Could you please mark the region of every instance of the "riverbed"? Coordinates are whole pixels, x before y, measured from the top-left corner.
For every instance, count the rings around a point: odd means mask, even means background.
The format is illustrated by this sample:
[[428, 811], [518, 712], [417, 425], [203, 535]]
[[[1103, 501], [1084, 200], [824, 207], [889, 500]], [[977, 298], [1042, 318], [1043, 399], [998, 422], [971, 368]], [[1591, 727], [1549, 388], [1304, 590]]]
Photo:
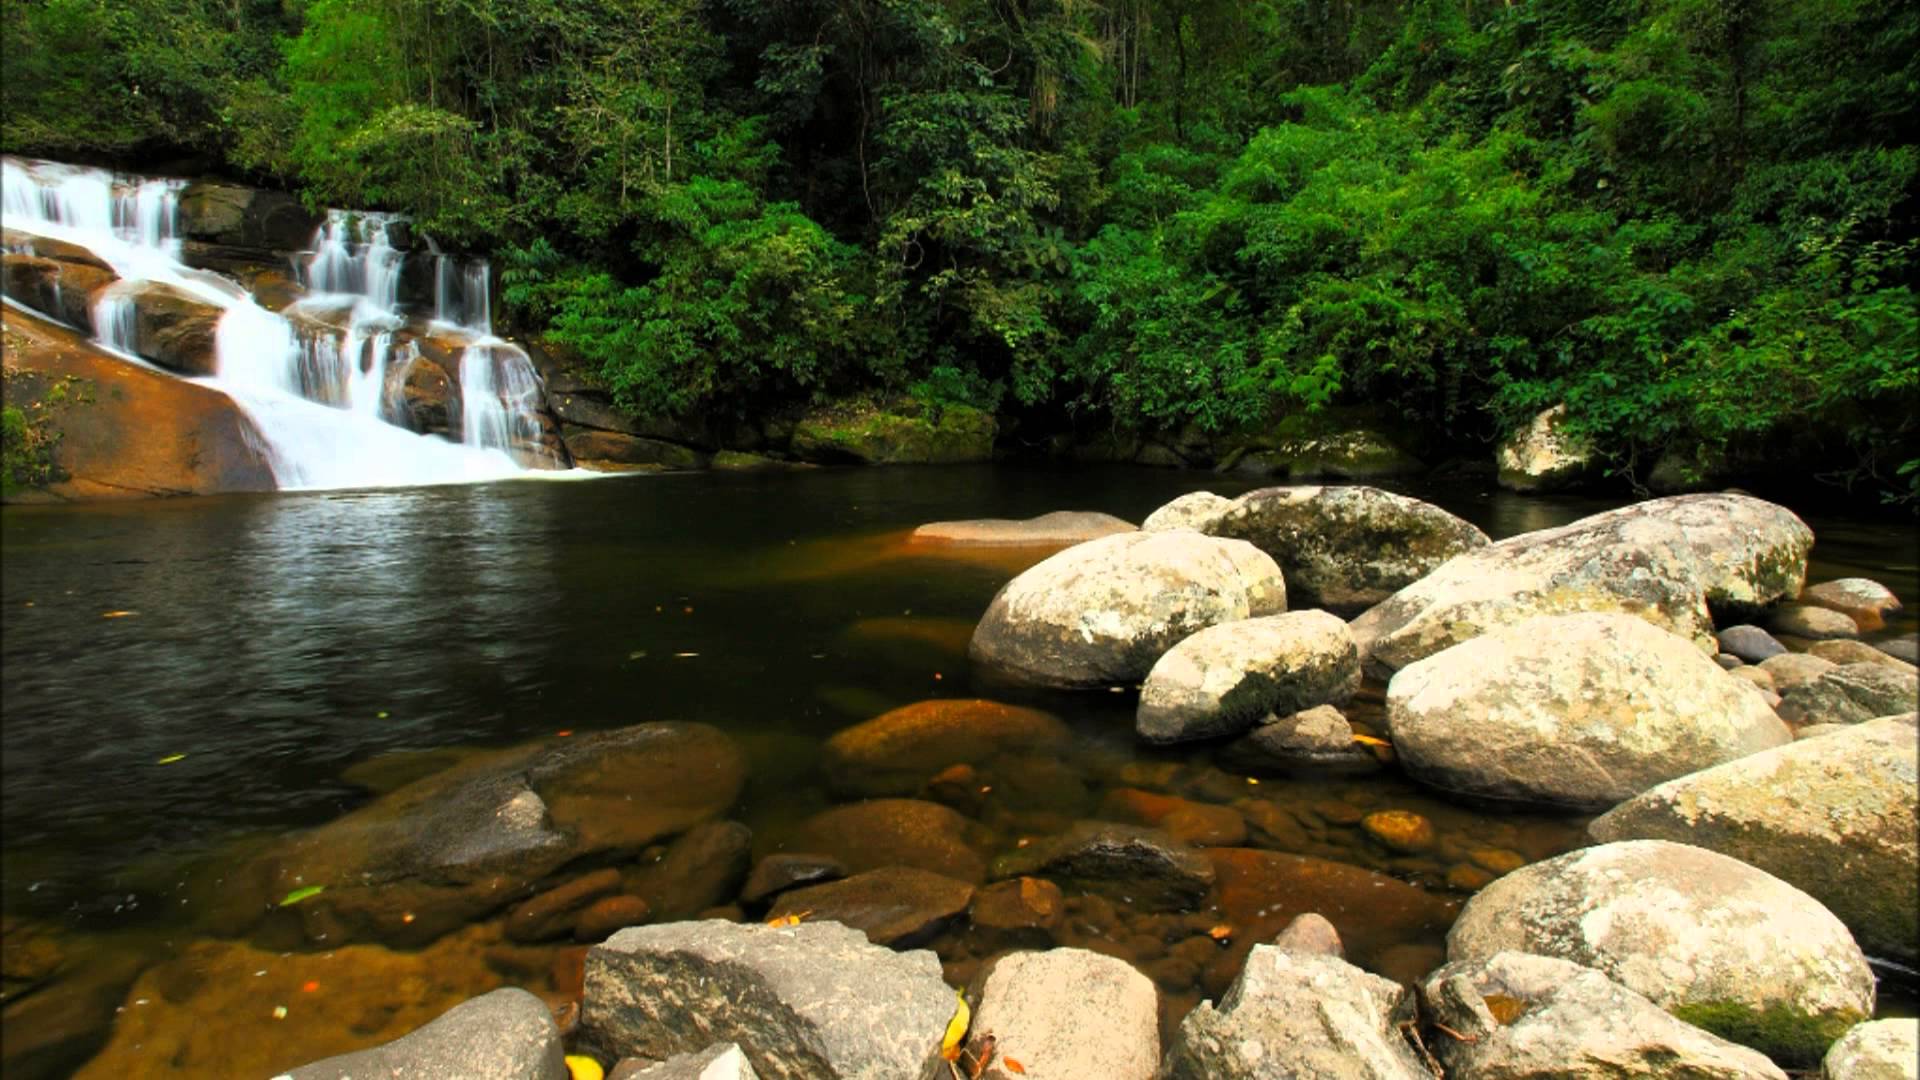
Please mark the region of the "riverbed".
[[[843, 800], [819, 774], [819, 746], [833, 733], [901, 704], [980, 695], [964, 654], [967, 634], [996, 589], [1045, 551], [938, 552], [907, 543], [906, 532], [924, 521], [1098, 509], [1133, 521], [1187, 490], [1234, 495], [1259, 485], [1197, 472], [1116, 467], [970, 466], [628, 476], [581, 483], [518, 482], [6, 509], [0, 513], [0, 686], [4, 892], [9, 951], [29, 937], [62, 959], [57, 977], [25, 994], [9, 982], [3, 1066], [8, 1075], [196, 1075], [252, 1075], [392, 1037], [468, 993], [511, 982], [554, 996], [566, 995], [566, 947], [505, 953], [494, 930], [478, 925], [432, 947], [440, 978], [411, 987], [385, 967], [378, 977], [305, 978], [296, 952], [225, 943], [216, 909], [226, 875], [261, 842], [332, 819], [466, 751], [664, 719], [711, 723], [740, 741], [752, 770], [735, 818], [754, 830], [756, 851], [777, 850], [794, 822]], [[1249, 777], [1214, 762], [1212, 747], [1149, 751], [1133, 741], [1131, 694], [1019, 697], [1059, 715], [1073, 730], [1077, 810], [1090, 817], [1122, 790], [1152, 790], [1203, 803], [1268, 802], [1292, 825], [1267, 834], [1264, 845], [1367, 868], [1422, 888], [1442, 911], [1456, 910], [1480, 880], [1444, 858], [1410, 859], [1372, 842], [1353, 823], [1376, 808], [1424, 814], [1456, 851], [1508, 851], [1531, 863], [1583, 844], [1584, 820], [1462, 806], [1416, 787], [1391, 768], [1355, 777]], [[1100, 898], [1070, 898], [1071, 918], [1054, 939], [1124, 954], [1159, 981], [1172, 1020], [1232, 976], [1231, 962], [1178, 946], [1223, 924], [1220, 909], [1151, 914]], [[1885, 633], [1911, 633], [1920, 593], [1909, 522], [1798, 507], [1817, 535], [1809, 581], [1866, 575], [1894, 589], [1907, 608]], [[1626, 499], [1511, 496], [1478, 478], [1406, 486], [1499, 537], [1565, 523]], [[1360, 960], [1408, 979], [1437, 964], [1445, 921], [1392, 925], [1386, 913]], [[198, 950], [201, 971], [226, 972], [242, 986], [169, 983], [165, 961]], [[962, 933], [934, 943], [953, 978], [964, 978], [985, 948]], [[1377, 687], [1351, 711], [1361, 730], [1379, 731]], [[1885, 983], [1882, 1010], [1910, 1015], [1911, 988]], [[131, 999], [135, 976], [148, 969], [161, 994]]]

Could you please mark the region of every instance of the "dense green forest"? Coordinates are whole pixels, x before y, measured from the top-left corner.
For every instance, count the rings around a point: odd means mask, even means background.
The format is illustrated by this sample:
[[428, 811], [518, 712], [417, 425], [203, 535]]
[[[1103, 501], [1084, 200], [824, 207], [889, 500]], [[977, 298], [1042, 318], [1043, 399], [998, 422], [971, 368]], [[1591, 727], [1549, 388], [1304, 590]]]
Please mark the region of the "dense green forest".
[[620, 399], [642, 413], [759, 412], [797, 401], [880, 392], [993, 408], [1018, 428], [1234, 433], [1325, 405], [1368, 403], [1463, 446], [1483, 445], [1556, 401], [1631, 475], [1670, 449], [1697, 461], [1813, 445], [1812, 459], [1909, 499], [1920, 489], [1920, 340], [1914, 303], [1920, 7], [1903, 0], [309, 0], [0, 0], [5, 12], [4, 143], [6, 150], [140, 167], [206, 169], [298, 190], [316, 204], [408, 211], [435, 237], [493, 253], [516, 330], [546, 334], [596, 364]]

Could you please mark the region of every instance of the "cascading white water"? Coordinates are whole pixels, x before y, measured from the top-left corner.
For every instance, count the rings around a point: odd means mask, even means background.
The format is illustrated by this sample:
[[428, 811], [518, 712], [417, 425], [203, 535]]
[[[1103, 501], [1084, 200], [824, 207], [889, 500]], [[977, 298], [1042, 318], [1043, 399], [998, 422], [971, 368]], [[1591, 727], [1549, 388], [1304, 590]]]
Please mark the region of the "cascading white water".
[[463, 410], [462, 436], [467, 445], [505, 450], [537, 443], [541, 433], [538, 417], [539, 386], [526, 353], [495, 338], [491, 343], [474, 344], [463, 351], [460, 362]]
[[[83, 245], [111, 267], [121, 280], [96, 297], [91, 311], [96, 339], [113, 351], [134, 356], [139, 287], [146, 281], [172, 286], [222, 311], [214, 332], [217, 376], [192, 380], [226, 392], [249, 415], [265, 440], [276, 481], [283, 489], [431, 484], [501, 478], [523, 474], [502, 442], [463, 445], [409, 431], [384, 420], [395, 413], [387, 373], [396, 330], [405, 322], [395, 310], [404, 255], [391, 242], [400, 219], [391, 215], [330, 213], [317, 232], [313, 252], [296, 267], [303, 281], [320, 294], [296, 304], [298, 323], [261, 307], [247, 291], [228, 278], [181, 264], [178, 200], [183, 180], [119, 180], [102, 170], [5, 158], [0, 183], [6, 228], [37, 237]], [[510, 371], [495, 378], [496, 385], [523, 389]], [[517, 351], [482, 331], [481, 342], [507, 352]], [[403, 360], [418, 355], [409, 342]]]

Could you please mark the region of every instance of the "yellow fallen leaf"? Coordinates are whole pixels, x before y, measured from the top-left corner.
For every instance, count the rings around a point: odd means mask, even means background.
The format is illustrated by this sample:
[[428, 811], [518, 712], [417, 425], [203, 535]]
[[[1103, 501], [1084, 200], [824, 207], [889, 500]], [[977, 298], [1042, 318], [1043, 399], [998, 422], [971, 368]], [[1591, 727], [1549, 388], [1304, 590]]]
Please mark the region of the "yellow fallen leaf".
[[103, 613], [103, 618], [119, 618], [136, 616], [139, 612], [128, 610], [116, 610]]
[[1366, 746], [1375, 747], [1391, 747], [1390, 743], [1384, 740], [1370, 736], [1356, 733], [1352, 735], [1353, 742]]
[[164, 765], [173, 763], [182, 760], [187, 755], [184, 753], [175, 753], [157, 760], [157, 764]]
[[944, 1060], [951, 1062], [958, 1060], [960, 1047], [970, 1023], [970, 1010], [963, 991], [956, 991], [957, 1001], [957, 1008], [946, 1029], [941, 1046], [941, 1055]]
[[603, 1080], [604, 1070], [596, 1059], [585, 1055], [566, 1055], [564, 1059], [571, 1080]]
[[775, 917], [768, 920], [766, 924], [770, 927], [780, 928], [796, 926], [807, 916], [812, 913], [811, 908], [805, 911]]

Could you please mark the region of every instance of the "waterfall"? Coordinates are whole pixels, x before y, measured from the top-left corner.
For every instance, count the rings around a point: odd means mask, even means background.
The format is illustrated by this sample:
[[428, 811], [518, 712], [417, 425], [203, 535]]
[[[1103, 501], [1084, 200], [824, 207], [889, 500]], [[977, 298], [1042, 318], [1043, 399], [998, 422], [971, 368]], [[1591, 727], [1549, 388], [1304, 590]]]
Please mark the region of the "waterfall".
[[[280, 314], [266, 309], [231, 278], [182, 265], [178, 206], [183, 180], [121, 178], [102, 170], [7, 157], [0, 178], [5, 226], [27, 236], [78, 244], [103, 260], [120, 279], [93, 298], [91, 310], [97, 342], [118, 354], [135, 357], [139, 286], [148, 282], [170, 285], [221, 311], [214, 333], [216, 375], [191, 380], [223, 391], [253, 420], [261, 435], [278, 486], [291, 489], [431, 484], [504, 478], [524, 474], [509, 451], [540, 435], [538, 382], [525, 353], [492, 336], [486, 297], [485, 263], [464, 299], [479, 319], [460, 318], [462, 417], [474, 434], [459, 444], [391, 424], [399, 409], [389, 372], [412, 362], [420, 353], [411, 341], [396, 349], [396, 335], [407, 323], [397, 308], [405, 245], [394, 243], [406, 224], [397, 214], [329, 212], [293, 270], [311, 293]], [[476, 389], [465, 393], [470, 371]]]

